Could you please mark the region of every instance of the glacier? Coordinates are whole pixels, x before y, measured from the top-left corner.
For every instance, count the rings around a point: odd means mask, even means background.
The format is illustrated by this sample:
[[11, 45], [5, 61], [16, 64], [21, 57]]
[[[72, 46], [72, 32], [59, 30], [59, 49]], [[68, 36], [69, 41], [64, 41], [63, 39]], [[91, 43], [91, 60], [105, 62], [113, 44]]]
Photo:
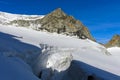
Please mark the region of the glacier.
[[[84, 40], [76, 38], [75, 36], [68, 36], [60, 34], [55, 33], [51, 33], [43, 31], [38, 31], [31, 29], [33, 28], [18, 27], [20, 26], [17, 27], [13, 25], [8, 25], [0, 24], [0, 60], [0, 79], [3, 80], [54, 80], [89, 80], [90, 77], [94, 80], [120, 80], [120, 71], [119, 69], [120, 65], [120, 61], [119, 56], [120, 48], [116, 48], [116, 47], [106, 49], [105, 47], [95, 42], [88, 39], [84, 39]], [[1, 15], [0, 20], [2, 17], [2, 19], [1, 23], [5, 19], [9, 22], [8, 16], [10, 15], [3, 14], [7, 16], [7, 20], [4, 15], [4, 18], [2, 12]], [[14, 18], [12, 19], [17, 19], [18, 17], [18, 16]], [[36, 15], [35, 18], [37, 18]]]

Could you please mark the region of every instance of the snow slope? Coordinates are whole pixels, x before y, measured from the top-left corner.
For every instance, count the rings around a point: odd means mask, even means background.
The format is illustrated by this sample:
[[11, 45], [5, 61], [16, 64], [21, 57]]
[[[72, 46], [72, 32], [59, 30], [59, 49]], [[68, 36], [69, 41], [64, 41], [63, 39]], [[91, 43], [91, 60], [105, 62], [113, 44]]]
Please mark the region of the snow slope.
[[116, 61], [120, 61], [120, 47], [112, 47], [107, 49], [112, 55], [112, 56], [116, 58]]
[[[103, 46], [96, 43], [92, 41], [87, 39], [85, 40], [78, 39], [74, 37], [71, 37], [59, 34], [54, 33], [42, 32], [36, 31], [34, 30], [21, 27], [8, 26], [0, 25], [0, 35], [4, 35], [0, 38], [1, 45], [0, 43], [0, 52], [10, 52], [18, 54], [24, 54], [23, 58], [25, 57], [29, 57], [26, 59], [30, 59], [30, 61], [32, 61], [31, 57], [34, 56], [34, 59], [39, 53], [41, 48], [40, 44], [45, 44], [56, 47], [68, 49], [72, 54], [73, 58], [76, 62], [88, 75], [91, 74], [95, 74], [96, 76], [105, 80], [120, 80], [120, 68], [119, 70], [120, 64], [120, 59], [114, 57], [114, 55], [107, 52], [106, 48], [103, 47]], [[5, 35], [9, 35], [7, 36], [5, 38]], [[17, 56], [22, 56], [20, 55], [19, 55]], [[30, 63], [29, 60], [28, 63]], [[19, 41], [16, 41], [17, 40]], [[29, 54], [30, 53], [32, 54]], [[29, 56], [30, 55], [32, 56]]]
[[24, 61], [16, 57], [7, 57], [3, 55], [2, 54], [0, 51], [0, 80], [41, 80], [38, 78], [34, 75], [33, 76], [32, 70]]
[[42, 15], [24, 15], [14, 14], [2, 12], [0, 12], [0, 22], [5, 23], [5, 22], [9, 23], [11, 21], [20, 19], [21, 20], [34, 20], [39, 19], [45, 17]]

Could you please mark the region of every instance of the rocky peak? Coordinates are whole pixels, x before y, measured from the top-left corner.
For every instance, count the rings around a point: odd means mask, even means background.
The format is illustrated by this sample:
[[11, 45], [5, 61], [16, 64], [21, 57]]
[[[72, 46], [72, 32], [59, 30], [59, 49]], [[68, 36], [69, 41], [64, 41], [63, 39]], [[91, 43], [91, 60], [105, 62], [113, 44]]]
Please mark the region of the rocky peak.
[[62, 8], [59, 8], [50, 13], [51, 16], [58, 17], [62, 17], [67, 15], [60, 9]]
[[92, 40], [95, 41], [93, 37], [91, 35], [87, 27], [86, 27], [78, 20], [77, 20], [72, 16], [70, 16], [65, 13], [60, 9], [62, 8], [59, 8], [51, 12], [45, 16], [41, 19], [40, 17], [40, 19], [28, 20], [21, 19], [17, 20], [19, 19], [10, 22], [9, 24], [11, 25], [12, 24], [19, 26], [26, 27], [31, 27], [31, 25], [33, 29], [38, 30], [45, 30], [52, 33], [55, 32], [59, 34], [63, 34], [71, 36], [77, 36], [78, 38], [85, 39], [87, 38]]
[[78, 36], [80, 38], [84, 39], [88, 38], [92, 40], [94, 40], [94, 39], [91, 35], [88, 29], [78, 20], [77, 20], [72, 16], [70, 16], [65, 13], [60, 9], [62, 8], [59, 8], [55, 10], [47, 15], [43, 18], [41, 20], [41, 24], [42, 24], [40, 29], [44, 29], [48, 31], [49, 32], [56, 32], [60, 34], [62, 34], [60, 33], [72, 36]]
[[110, 41], [104, 46], [109, 47], [116, 47], [114, 46], [120, 47], [120, 35], [114, 35]]

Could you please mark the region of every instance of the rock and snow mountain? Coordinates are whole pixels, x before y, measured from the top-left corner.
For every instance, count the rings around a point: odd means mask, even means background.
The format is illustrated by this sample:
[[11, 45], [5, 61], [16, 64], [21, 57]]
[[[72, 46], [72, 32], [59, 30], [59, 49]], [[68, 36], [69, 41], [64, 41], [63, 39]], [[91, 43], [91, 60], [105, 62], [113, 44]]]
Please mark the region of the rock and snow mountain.
[[104, 45], [107, 47], [120, 47], [120, 35], [114, 35], [112, 39], [106, 44]]
[[38, 20], [44, 17], [44, 15], [24, 15], [14, 14], [2, 12], [0, 12], [0, 24], [7, 25], [13, 25], [17, 27], [17, 26], [22, 27], [26, 27], [36, 29], [37, 30], [40, 26], [41, 28], [41, 24], [37, 24], [36, 21], [37, 20]]
[[43, 15], [24, 15], [14, 14], [3, 12], [0, 11], [0, 23], [3, 24], [7, 24], [11, 22], [11, 21], [18, 20], [33, 20], [40, 19], [44, 17]]
[[[37, 31], [30, 28], [26, 28], [28, 27], [21, 23], [20, 24], [19, 26], [16, 22], [17, 26], [13, 24], [9, 24], [17, 19], [9, 20], [8, 20], [10, 16], [12, 15], [12, 17], [16, 17], [16, 15], [12, 14], [9, 16], [5, 18], [5, 22], [1, 20], [0, 29], [0, 60], [0, 80], [120, 80], [120, 69], [119, 71], [120, 63], [120, 53], [119, 55], [120, 49], [118, 48], [109, 48], [107, 49], [103, 46], [93, 41], [88, 38], [89, 39], [79, 39], [73, 36], [69, 36], [65, 35], [64, 34], [68, 34], [63, 31], [62, 30], [63, 34], [50, 33], [51, 31], [47, 32], [43, 31]], [[49, 23], [50, 29], [52, 31], [51, 26], [56, 27], [52, 24], [58, 25], [57, 24], [56, 22], [54, 24], [54, 21], [64, 20], [65, 23], [61, 26], [60, 27], [64, 26], [63, 25], [68, 28], [72, 26], [66, 26], [69, 20], [68, 18], [70, 18], [70, 24], [74, 26], [78, 24], [79, 24], [83, 25], [79, 22], [76, 22], [73, 17], [68, 16], [59, 9], [57, 9], [57, 12], [55, 11], [42, 18], [40, 16], [36, 17], [32, 20], [30, 15], [30, 18], [26, 15], [29, 19], [28, 21], [35, 21], [37, 20], [39, 24], [39, 20], [41, 21], [40, 24], [42, 26], [37, 29], [42, 28], [47, 28]], [[88, 36], [87, 33], [81, 33], [83, 34], [87, 36]], [[61, 16], [67, 16], [62, 19], [61, 18]], [[48, 17], [52, 17], [51, 18], [50, 22]], [[3, 13], [8, 15], [10, 13]], [[25, 17], [23, 20], [27, 21]], [[24, 25], [24, 27], [20, 27], [22, 26], [20, 25]], [[54, 17], [49, 16], [51, 15], [54, 16]], [[41, 24], [42, 23], [44, 23], [44, 25]], [[57, 31], [53, 31], [51, 32], [55, 32]], [[68, 33], [70, 34], [74, 34], [72, 33]], [[19, 16], [18, 18], [20, 19], [21, 20]], [[60, 23], [59, 25], [58, 26], [62, 24]], [[32, 22], [29, 23], [32, 24]], [[13, 74], [10, 73], [12, 72]]]
[[94, 40], [94, 39], [91, 35], [88, 29], [78, 20], [77, 20], [72, 16], [70, 16], [66, 14], [59, 8], [57, 9], [52, 12], [48, 14], [44, 17], [41, 19], [41, 25], [42, 23], [41, 29], [44, 29], [48, 31], [49, 32], [53, 32], [62, 33], [68, 35], [77, 36], [82, 39], [87, 38], [92, 39], [90, 40]]
[[88, 29], [78, 20], [77, 20], [72, 16], [70, 16], [66, 14], [59, 8], [50, 13], [44, 16], [39, 16], [35, 15], [37, 16], [31, 15], [32, 16], [22, 15], [17, 15], [13, 16], [12, 14], [5, 13], [1, 13], [0, 16], [1, 17], [0, 22], [1, 23], [8, 25], [11, 25], [25, 27], [29, 27], [36, 30], [45, 30], [52, 33], [55, 32], [60, 34], [64, 34], [72, 36], [77, 36], [78, 38], [85, 39], [87, 38], [92, 40], [95, 41], [95, 40], [91, 35]]

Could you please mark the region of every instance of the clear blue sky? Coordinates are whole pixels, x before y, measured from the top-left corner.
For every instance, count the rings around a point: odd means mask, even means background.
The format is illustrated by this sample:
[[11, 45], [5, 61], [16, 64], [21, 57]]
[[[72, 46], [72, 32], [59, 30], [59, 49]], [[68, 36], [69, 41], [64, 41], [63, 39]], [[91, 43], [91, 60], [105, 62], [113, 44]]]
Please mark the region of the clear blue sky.
[[12, 13], [25, 14], [41, 14], [43, 15], [48, 13], [57, 8], [62, 8], [67, 14], [72, 15], [77, 19], [79, 19], [84, 25], [88, 27], [94, 37], [100, 42], [105, 42], [109, 40], [114, 34], [120, 34], [120, 0], [0, 0], [0, 11], [8, 12]]

